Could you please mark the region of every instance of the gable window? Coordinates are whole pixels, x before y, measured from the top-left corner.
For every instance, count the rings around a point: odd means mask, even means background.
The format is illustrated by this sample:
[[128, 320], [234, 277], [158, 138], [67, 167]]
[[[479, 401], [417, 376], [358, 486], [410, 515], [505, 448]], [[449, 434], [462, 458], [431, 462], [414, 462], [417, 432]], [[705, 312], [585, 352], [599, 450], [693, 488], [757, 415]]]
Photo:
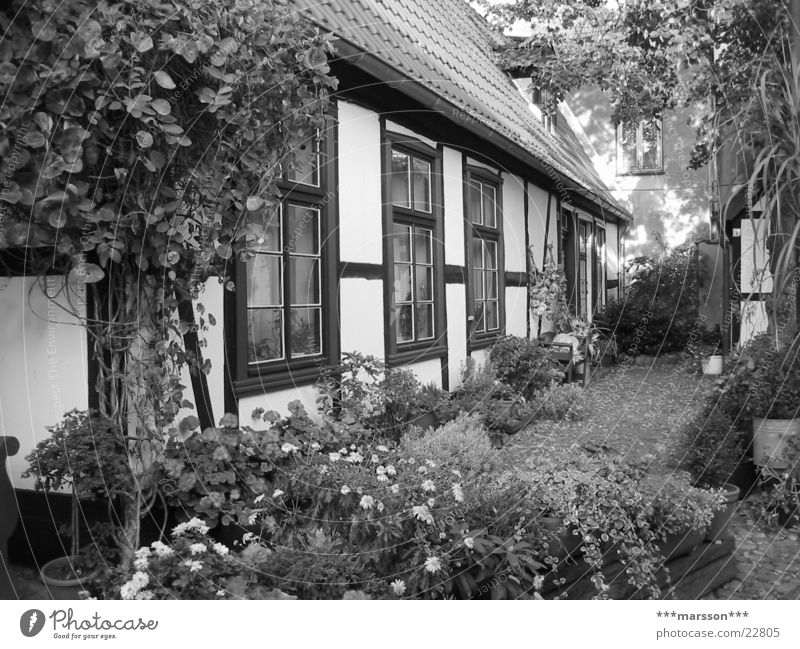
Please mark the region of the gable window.
[[407, 357], [438, 353], [444, 333], [443, 311], [441, 307], [443, 291], [443, 253], [441, 249], [442, 233], [440, 160], [436, 150], [405, 137], [388, 134], [386, 140], [386, 170], [385, 190], [388, 198], [384, 216], [387, 236], [384, 248], [387, 277], [386, 285], [387, 317], [386, 355], [390, 362], [404, 362]]
[[641, 121], [637, 123], [627, 122], [620, 123], [617, 127], [617, 171], [618, 175], [629, 174], [640, 174], [659, 173], [663, 171], [662, 139], [662, 123], [660, 119]]
[[335, 286], [329, 286], [335, 279], [335, 251], [329, 249], [334, 241], [335, 202], [326, 188], [332, 186], [333, 162], [331, 139], [321, 132], [318, 137], [297, 146], [280, 183], [283, 199], [275, 209], [264, 215], [265, 226], [261, 237], [250, 245], [248, 257], [237, 264], [235, 372], [234, 388], [238, 392], [263, 391], [266, 378], [272, 386], [316, 380], [320, 365], [338, 356], [338, 337], [335, 325]]
[[499, 178], [485, 175], [474, 169], [469, 169], [465, 181], [469, 277], [468, 288], [468, 299], [471, 304], [469, 334], [473, 345], [482, 341], [490, 341], [499, 335], [503, 327], [503, 315], [504, 311], [503, 296], [504, 290], [502, 272], [502, 215], [500, 203], [501, 184]]
[[540, 118], [546, 130], [554, 134], [557, 124], [557, 113], [554, 109], [554, 104], [552, 94], [546, 89], [535, 87], [534, 86], [531, 97], [533, 105], [537, 107], [541, 116]]

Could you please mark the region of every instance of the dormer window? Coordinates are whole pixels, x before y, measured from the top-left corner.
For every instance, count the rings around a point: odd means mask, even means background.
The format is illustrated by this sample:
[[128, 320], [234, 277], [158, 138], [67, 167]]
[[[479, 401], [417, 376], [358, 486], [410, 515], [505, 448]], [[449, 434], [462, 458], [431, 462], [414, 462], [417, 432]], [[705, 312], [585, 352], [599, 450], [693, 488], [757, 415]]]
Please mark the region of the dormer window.
[[548, 90], [535, 87], [532, 89], [531, 100], [532, 104], [538, 109], [540, 119], [547, 131], [552, 133], [555, 131], [557, 120], [557, 114], [554, 109], [554, 104], [552, 95]]

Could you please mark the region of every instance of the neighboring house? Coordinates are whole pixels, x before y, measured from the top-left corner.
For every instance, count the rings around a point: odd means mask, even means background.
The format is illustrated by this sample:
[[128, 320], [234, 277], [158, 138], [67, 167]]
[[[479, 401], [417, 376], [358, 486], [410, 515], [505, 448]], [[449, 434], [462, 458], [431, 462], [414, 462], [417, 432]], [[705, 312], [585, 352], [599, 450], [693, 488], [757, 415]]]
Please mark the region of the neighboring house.
[[[302, 168], [285, 178], [283, 210], [273, 220], [253, 259], [235, 267], [236, 293], [225, 292], [216, 281], [209, 282], [200, 300], [218, 323], [207, 332], [203, 355], [213, 363], [208, 380], [209, 405], [216, 420], [226, 411], [237, 412], [243, 425], [256, 425], [250, 414], [257, 407], [284, 411], [287, 403], [299, 398], [312, 413], [315, 408], [314, 382], [321, 366], [337, 363], [342, 352], [360, 351], [412, 369], [421, 380], [452, 389], [458, 382], [462, 365], [469, 356], [483, 362], [492, 343], [504, 334], [535, 337], [541, 326], [528, 310], [527, 289], [530, 266], [542, 267], [548, 248], [563, 262], [570, 281], [570, 299], [576, 311], [587, 318], [618, 290], [622, 234], [632, 219], [611, 194], [564, 117], [538, 115], [513, 79], [496, 65], [492, 48], [499, 36], [462, 0], [338, 0], [327, 2], [296, 0], [296, 6], [337, 37], [333, 74], [340, 80], [326, 131], [298, 151]], [[66, 409], [91, 405], [86, 335], [36, 290], [20, 265], [16, 276], [0, 280], [0, 311], [3, 315], [0, 363], [18, 370], [2, 372], [2, 434], [18, 436], [24, 449], [10, 463], [15, 487], [28, 491], [33, 483], [20, 480], [25, 455]], [[52, 294], [58, 298], [61, 277], [52, 277]]]

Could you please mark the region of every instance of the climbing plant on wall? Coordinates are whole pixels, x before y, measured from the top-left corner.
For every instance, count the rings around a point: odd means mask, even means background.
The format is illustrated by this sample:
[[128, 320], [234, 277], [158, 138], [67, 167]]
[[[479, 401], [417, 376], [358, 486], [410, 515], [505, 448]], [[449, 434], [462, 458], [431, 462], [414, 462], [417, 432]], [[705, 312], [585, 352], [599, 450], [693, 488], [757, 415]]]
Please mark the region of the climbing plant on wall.
[[[292, 148], [321, 130], [329, 91], [335, 84], [326, 65], [331, 41], [281, 0], [122, 0], [114, 2], [19, 0], [0, 19], [4, 35], [0, 43], [0, 172], [3, 182], [0, 198], [0, 247], [23, 251], [37, 275], [55, 271], [66, 275], [65, 298], [86, 324], [93, 350], [101, 412], [132, 431], [140, 490], [152, 489], [160, 439], [171, 430], [178, 408], [188, 405], [178, 376], [185, 363], [200, 363], [181, 345], [181, 336], [197, 325], [179, 307], [198, 297], [203, 281], [215, 275], [231, 290], [230, 265], [260, 238], [279, 203], [278, 178], [292, 163]], [[129, 547], [137, 547], [138, 502], [129, 502], [126, 532]], [[198, 326], [214, 325], [213, 315], [202, 316]]]

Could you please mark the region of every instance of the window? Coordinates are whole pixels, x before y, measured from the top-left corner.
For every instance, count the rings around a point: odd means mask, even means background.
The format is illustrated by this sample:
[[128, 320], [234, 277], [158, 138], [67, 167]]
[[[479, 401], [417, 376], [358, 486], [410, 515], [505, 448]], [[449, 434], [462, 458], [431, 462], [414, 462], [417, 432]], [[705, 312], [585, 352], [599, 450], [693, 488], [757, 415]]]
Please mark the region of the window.
[[617, 128], [617, 174], [638, 174], [657, 173], [663, 171], [662, 142], [662, 127], [661, 120], [647, 120], [635, 124], [628, 122], [619, 124]]
[[589, 297], [588, 292], [589, 287], [588, 272], [588, 251], [590, 247], [590, 223], [579, 219], [578, 226], [578, 232], [579, 236], [578, 243], [578, 315], [586, 317], [588, 314], [588, 301]]
[[532, 104], [538, 108], [541, 115], [540, 119], [548, 132], [554, 133], [557, 123], [557, 112], [554, 107], [554, 102], [551, 93], [546, 89], [541, 89], [534, 87], [532, 93]]
[[444, 348], [440, 339], [444, 334], [444, 312], [440, 307], [444, 289], [441, 212], [441, 179], [439, 154], [436, 150], [414, 140], [394, 134], [386, 134], [386, 173], [385, 192], [389, 199], [384, 214], [384, 230], [387, 234], [384, 250], [387, 276], [386, 286], [387, 316], [386, 355], [389, 362], [404, 362], [409, 359], [427, 355], [438, 355]]
[[333, 159], [331, 138], [320, 132], [317, 137], [295, 147], [293, 160], [288, 163], [280, 186], [283, 196], [281, 203], [270, 212], [263, 215], [265, 226], [260, 238], [250, 246], [248, 258], [237, 265], [236, 317], [237, 337], [232, 354], [236, 364], [234, 387], [237, 392], [264, 391], [264, 377], [269, 376], [271, 386], [316, 380], [320, 364], [338, 357], [338, 336], [335, 318], [336, 308], [335, 272], [336, 251], [329, 249], [334, 243], [335, 202], [325, 188], [332, 185], [333, 165], [325, 162]]
[[502, 243], [502, 214], [500, 204], [500, 178], [491, 178], [475, 170], [468, 170], [465, 184], [467, 217], [468, 262], [469, 268], [468, 299], [471, 306], [469, 333], [472, 343], [493, 339], [501, 332], [503, 325], [503, 312]]
[[595, 233], [595, 250], [594, 255], [595, 259], [594, 282], [594, 312], [602, 310], [606, 304], [607, 267], [606, 264], [606, 234], [605, 229], [596, 226]]

